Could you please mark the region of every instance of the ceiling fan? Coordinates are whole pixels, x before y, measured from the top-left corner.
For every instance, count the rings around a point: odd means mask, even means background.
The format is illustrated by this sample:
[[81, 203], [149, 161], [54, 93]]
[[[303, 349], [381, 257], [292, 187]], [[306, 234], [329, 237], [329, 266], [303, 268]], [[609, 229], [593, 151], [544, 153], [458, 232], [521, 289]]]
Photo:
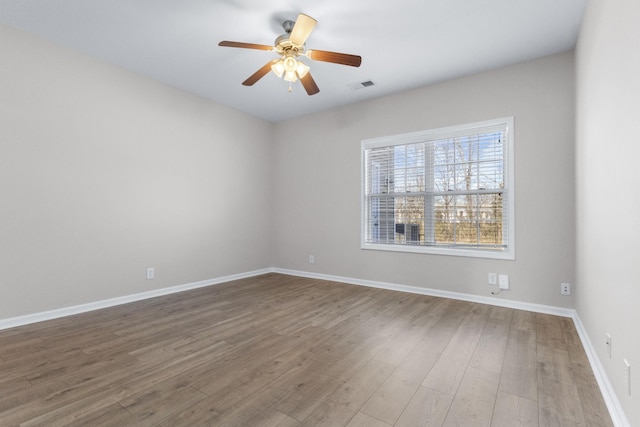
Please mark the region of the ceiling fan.
[[219, 46], [253, 49], [277, 52], [281, 57], [270, 61], [249, 77], [242, 84], [250, 87], [271, 71], [279, 77], [289, 82], [289, 91], [291, 92], [291, 84], [300, 80], [308, 95], [313, 95], [319, 92], [319, 88], [310, 74], [308, 66], [298, 59], [302, 55], [312, 60], [359, 67], [361, 63], [361, 56], [320, 50], [305, 50], [305, 42], [317, 23], [316, 19], [304, 14], [299, 14], [295, 22], [289, 20], [282, 22], [285, 33], [276, 39], [273, 46], [249, 43], [229, 41], [220, 41]]

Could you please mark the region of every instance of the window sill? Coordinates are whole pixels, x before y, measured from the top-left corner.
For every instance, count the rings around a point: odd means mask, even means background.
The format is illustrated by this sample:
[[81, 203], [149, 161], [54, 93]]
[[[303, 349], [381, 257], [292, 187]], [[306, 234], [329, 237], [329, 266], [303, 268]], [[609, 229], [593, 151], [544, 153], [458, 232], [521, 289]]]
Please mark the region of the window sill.
[[373, 250], [393, 252], [416, 253], [423, 254], [449, 256], [454, 256], [480, 258], [510, 260], [515, 260], [515, 254], [513, 250], [491, 250], [483, 249], [457, 248], [439, 247], [419, 245], [397, 245], [387, 244], [361, 243], [361, 249], [366, 250]]

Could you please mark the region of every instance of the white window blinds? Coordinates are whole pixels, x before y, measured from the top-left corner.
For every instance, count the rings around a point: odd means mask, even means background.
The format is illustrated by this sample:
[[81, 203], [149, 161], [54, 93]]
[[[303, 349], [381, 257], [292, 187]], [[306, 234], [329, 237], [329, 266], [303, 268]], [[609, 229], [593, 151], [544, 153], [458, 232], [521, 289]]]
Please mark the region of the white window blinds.
[[363, 193], [362, 244], [363, 248], [401, 250], [505, 258], [513, 258], [513, 178], [511, 161], [513, 157], [512, 118], [364, 141], [362, 145], [363, 163]]

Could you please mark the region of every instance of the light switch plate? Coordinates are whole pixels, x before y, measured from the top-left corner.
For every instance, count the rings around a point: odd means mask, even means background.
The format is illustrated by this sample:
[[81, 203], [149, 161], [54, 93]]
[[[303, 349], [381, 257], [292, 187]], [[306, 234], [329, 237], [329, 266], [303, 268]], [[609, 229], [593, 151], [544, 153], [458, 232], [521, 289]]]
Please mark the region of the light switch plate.
[[488, 273], [488, 284], [491, 285], [497, 285], [497, 281], [498, 281], [496, 273]]

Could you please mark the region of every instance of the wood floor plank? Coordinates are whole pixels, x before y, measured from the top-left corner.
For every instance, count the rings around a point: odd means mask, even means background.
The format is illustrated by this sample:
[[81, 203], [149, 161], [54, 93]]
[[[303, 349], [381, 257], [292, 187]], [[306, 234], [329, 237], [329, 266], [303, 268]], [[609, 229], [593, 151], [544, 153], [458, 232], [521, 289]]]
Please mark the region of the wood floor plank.
[[463, 378], [459, 389], [454, 398], [444, 423], [443, 426], [448, 427], [461, 427], [490, 426], [496, 399], [499, 381], [499, 375], [493, 372], [489, 372], [474, 368], [469, 368]]
[[491, 319], [502, 320], [509, 324], [515, 323], [513, 321], [514, 314], [516, 311], [512, 309], [505, 307], [493, 306], [490, 307], [489, 318]]
[[592, 385], [588, 386], [581, 385], [577, 385], [578, 396], [582, 405], [582, 411], [587, 427], [613, 427], [613, 423], [596, 382], [594, 381]]
[[572, 319], [474, 303], [271, 273], [250, 278], [0, 331], [0, 425], [54, 425], [120, 425], [181, 426], [201, 425], [287, 427], [314, 425], [384, 427], [418, 425], [490, 425], [497, 427], [540, 425], [607, 427], [613, 426]]
[[118, 402], [123, 407], [136, 418], [136, 422], [140, 424], [153, 425], [157, 424], [170, 416], [181, 412], [195, 403], [208, 398], [207, 395], [193, 388], [179, 376], [177, 376], [133, 394]]
[[564, 336], [562, 329], [562, 324], [557, 316], [553, 316], [548, 314], [536, 313], [536, 331], [537, 343], [552, 348], [556, 348], [562, 350], [566, 350], [566, 346]]
[[24, 426], [31, 426], [29, 425], [40, 426], [44, 425], [51, 426], [77, 427], [94, 426], [111, 426], [115, 427], [141, 425], [137, 419], [118, 404], [114, 404], [97, 410], [90, 409], [84, 414], [77, 412], [73, 413], [71, 417], [61, 419], [54, 421], [48, 420], [46, 424], [41, 423], [39, 420], [23, 423]]
[[496, 427], [512, 426], [513, 427], [538, 427], [538, 406], [537, 402], [514, 395], [502, 392], [498, 392], [496, 403], [491, 426]]
[[573, 378], [570, 366], [569, 355], [568, 350], [548, 347], [544, 345], [538, 345], [536, 353], [538, 376], [546, 376], [555, 380], [567, 383], [573, 383]]
[[[301, 372], [297, 378], [293, 379], [294, 385], [285, 384], [278, 388], [289, 390], [289, 394], [274, 406], [275, 409], [288, 415], [298, 420], [305, 420], [329, 395], [333, 393], [345, 383], [341, 380], [324, 374], [321, 370], [317, 371], [313, 368], [310, 372]], [[292, 381], [289, 378], [287, 382]]]
[[528, 311], [518, 310], [513, 311], [512, 328], [525, 331], [535, 332], [537, 327], [536, 320], [536, 313]]
[[398, 365], [424, 337], [431, 328], [435, 325], [446, 306], [446, 300], [439, 298], [424, 301], [418, 305], [415, 314], [408, 312], [401, 316], [397, 323], [390, 325], [389, 331], [384, 333], [388, 333], [390, 338], [385, 348], [376, 355], [376, 360], [393, 365]]
[[390, 427], [390, 425], [379, 420], [369, 416], [363, 413], [359, 412], [347, 425], [347, 427]]
[[[254, 358], [254, 360], [244, 359], [238, 362], [245, 365], [241, 368], [233, 368], [228, 362], [212, 367], [212, 371], [200, 378], [194, 379], [193, 386], [206, 394], [216, 402], [214, 407], [217, 412], [223, 413], [229, 410], [242, 401], [253, 396], [269, 384], [288, 372], [302, 365], [306, 366], [310, 364], [310, 359], [291, 349], [291, 351], [279, 352], [271, 359]], [[322, 365], [314, 363], [316, 369], [321, 369]]]
[[203, 399], [182, 410], [182, 411], [176, 414], [170, 415], [157, 425], [159, 427], [177, 427], [206, 426], [212, 426], [219, 425], [218, 421], [222, 415], [215, 410], [213, 401], [209, 399]]
[[22, 377], [11, 377], [13, 378], [6, 379], [0, 382], [0, 391], [1, 389], [4, 396], [16, 395], [15, 394], [22, 391], [27, 391], [27, 392], [33, 388], [30, 382], [26, 378]]
[[47, 347], [46, 343], [39, 337], [32, 337], [22, 341], [13, 339], [9, 340], [4, 340], [3, 344], [0, 348], [0, 357], [6, 362], [20, 357], [24, 354], [28, 354], [38, 352], [46, 349]]
[[[45, 347], [42, 351], [25, 353], [20, 357], [0, 362], [0, 373], [2, 373], [2, 378], [3, 382], [7, 382], [14, 378], [18, 380], [24, 379], [29, 375], [33, 375], [34, 372], [39, 372], [42, 366], [48, 364], [52, 363], [55, 356], [50, 355], [53, 352], [48, 352]], [[0, 396], [0, 401], [1, 401], [4, 396]]]
[[362, 412], [390, 424], [395, 423], [445, 348], [472, 307], [468, 305], [450, 301], [448, 311], [444, 313], [435, 325], [402, 362], [398, 367], [362, 408]]
[[515, 395], [532, 400], [537, 401], [538, 395], [537, 360], [536, 336], [535, 331], [520, 329], [512, 327], [510, 330], [501, 373], [500, 384], [500, 390]]
[[542, 374], [539, 378], [540, 387], [538, 404], [539, 406], [539, 422], [541, 426], [560, 426], [564, 427], [583, 426], [587, 425], [579, 394], [576, 385], [572, 382], [568, 383], [559, 381]]
[[218, 421], [219, 425], [238, 426], [245, 426], [252, 425], [261, 418], [264, 413], [271, 409], [275, 409], [299, 420], [306, 418], [320, 403], [322, 399], [342, 385], [340, 380], [323, 375], [318, 371], [314, 361], [310, 359], [303, 359], [286, 372], [265, 386], [259, 393], [255, 393], [247, 399], [239, 402], [223, 414]]
[[[22, 419], [19, 423], [20, 426], [28, 427], [33, 426], [65, 426], [72, 423], [79, 423], [80, 420], [92, 418], [98, 416], [116, 405], [114, 401], [97, 400], [93, 398], [86, 397], [81, 399], [75, 400], [63, 406], [58, 406], [51, 410]], [[13, 420], [9, 417], [4, 419], [9, 425], [13, 424]]]
[[257, 420], [253, 427], [295, 427], [300, 425], [300, 422], [293, 418], [287, 415], [282, 413], [275, 410], [270, 410], [265, 414], [263, 414], [259, 420]]
[[442, 426], [447, 415], [454, 397], [442, 392], [424, 387], [420, 387], [399, 418], [393, 427], [431, 427]]
[[510, 326], [509, 320], [490, 316], [486, 323], [474, 352], [470, 361], [469, 366], [491, 372], [500, 373], [502, 369]]
[[467, 369], [467, 367], [479, 341], [487, 319], [489, 307], [485, 305], [474, 305], [472, 309], [466, 317], [446, 347], [436, 363], [429, 372], [422, 385], [451, 395], [455, 395], [459, 385]]
[[376, 360], [369, 360], [369, 362], [364, 366], [339, 388], [327, 396], [316, 408], [312, 413], [303, 420], [300, 426], [319, 427], [324, 426], [329, 427], [346, 425], [354, 416], [371, 395], [386, 379], [391, 373], [394, 368], [393, 366]]
[[380, 353], [387, 345], [391, 338], [381, 338], [375, 335], [362, 340], [354, 347], [352, 351], [347, 354], [339, 360], [328, 366], [325, 372], [329, 375], [347, 381]]
[[115, 404], [140, 391], [153, 386], [201, 364], [200, 357], [196, 356], [186, 356], [163, 365], [161, 371], [157, 365], [136, 366], [136, 370], [130, 371], [125, 370], [116, 372], [110, 369], [110, 376], [99, 375], [95, 372], [90, 372], [86, 378], [81, 372], [73, 373], [67, 378], [46, 384], [49, 392], [39, 400], [18, 406], [15, 411], [10, 411], [0, 414], [8, 419], [19, 419], [23, 423], [33, 423], [37, 425], [65, 424], [75, 420], [80, 417], [89, 417], [92, 412], [101, 412], [107, 407]]

